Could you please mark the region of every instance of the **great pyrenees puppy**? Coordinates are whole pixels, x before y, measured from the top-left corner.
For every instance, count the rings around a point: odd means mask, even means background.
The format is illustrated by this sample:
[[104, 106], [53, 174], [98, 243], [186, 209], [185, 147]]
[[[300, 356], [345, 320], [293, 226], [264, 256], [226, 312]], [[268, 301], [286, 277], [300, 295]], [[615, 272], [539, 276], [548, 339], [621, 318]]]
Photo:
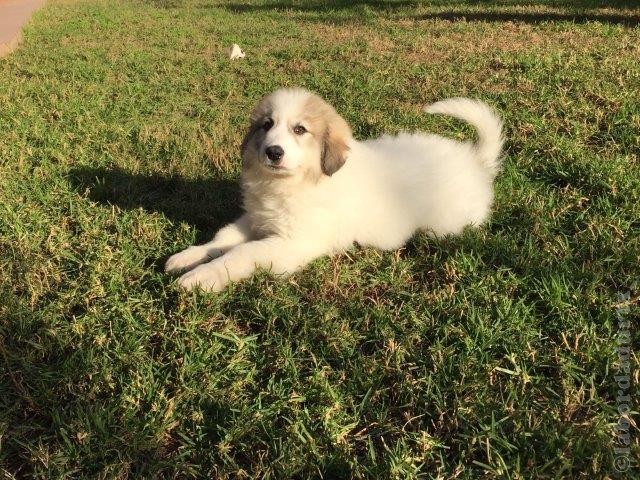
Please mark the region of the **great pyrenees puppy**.
[[230, 282], [249, 277], [259, 266], [276, 274], [292, 273], [318, 257], [350, 248], [354, 243], [389, 250], [400, 248], [419, 229], [437, 236], [460, 233], [465, 226], [482, 224], [490, 214], [493, 198], [493, 181], [499, 168], [499, 157], [503, 142], [501, 120], [487, 105], [478, 101], [462, 98], [443, 100], [426, 107], [426, 112], [445, 114], [464, 120], [477, 129], [478, 143], [456, 141], [432, 134], [406, 133], [362, 141], [355, 140], [347, 123], [333, 108], [318, 96], [304, 89], [281, 89], [263, 98], [253, 110], [248, 131], [242, 143], [243, 170], [241, 179], [244, 213], [239, 219], [221, 229], [209, 243], [191, 247], [170, 257], [166, 264], [166, 272], [187, 272], [180, 277], [179, 284], [188, 290], [198, 286], [205, 290], [220, 291]]

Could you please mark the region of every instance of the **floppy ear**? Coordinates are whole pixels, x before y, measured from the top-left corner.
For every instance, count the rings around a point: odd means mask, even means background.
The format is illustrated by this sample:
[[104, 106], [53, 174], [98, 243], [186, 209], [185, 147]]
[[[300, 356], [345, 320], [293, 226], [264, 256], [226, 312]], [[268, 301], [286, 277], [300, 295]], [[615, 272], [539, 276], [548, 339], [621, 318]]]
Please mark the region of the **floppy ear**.
[[253, 109], [250, 115], [250, 124], [248, 130], [243, 139], [241, 145], [241, 153], [243, 158], [254, 134], [261, 129], [260, 121], [267, 115], [271, 108], [271, 96], [269, 95], [262, 98]]
[[259, 127], [256, 126], [256, 123], [252, 122], [249, 128], [242, 141], [241, 146], [241, 153], [242, 157], [244, 157], [245, 153], [250, 142], [253, 136], [259, 128]]
[[345, 120], [336, 113], [335, 113], [329, 121], [324, 134], [321, 158], [321, 167], [324, 174], [331, 176], [343, 166], [346, 160], [346, 156], [349, 150], [348, 142], [351, 137], [351, 130]]

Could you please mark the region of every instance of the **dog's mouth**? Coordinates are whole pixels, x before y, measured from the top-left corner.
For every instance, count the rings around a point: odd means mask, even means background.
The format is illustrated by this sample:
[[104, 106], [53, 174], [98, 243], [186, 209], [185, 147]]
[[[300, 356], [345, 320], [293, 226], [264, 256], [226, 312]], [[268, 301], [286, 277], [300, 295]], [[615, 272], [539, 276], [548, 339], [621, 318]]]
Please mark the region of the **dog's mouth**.
[[290, 170], [284, 166], [280, 164], [274, 164], [270, 162], [266, 161], [268, 162], [263, 162], [263, 165], [270, 171], [276, 173], [286, 173]]

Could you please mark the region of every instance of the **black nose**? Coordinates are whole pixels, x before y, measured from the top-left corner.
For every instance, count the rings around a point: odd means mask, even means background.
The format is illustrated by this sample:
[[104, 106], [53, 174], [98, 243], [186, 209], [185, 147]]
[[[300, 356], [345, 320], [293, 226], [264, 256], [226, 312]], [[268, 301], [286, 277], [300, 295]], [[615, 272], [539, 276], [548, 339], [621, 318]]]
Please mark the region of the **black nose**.
[[275, 146], [270, 146], [266, 148], [265, 152], [268, 158], [273, 162], [277, 162], [281, 159], [284, 154], [284, 150], [279, 146], [277, 145], [273, 145]]

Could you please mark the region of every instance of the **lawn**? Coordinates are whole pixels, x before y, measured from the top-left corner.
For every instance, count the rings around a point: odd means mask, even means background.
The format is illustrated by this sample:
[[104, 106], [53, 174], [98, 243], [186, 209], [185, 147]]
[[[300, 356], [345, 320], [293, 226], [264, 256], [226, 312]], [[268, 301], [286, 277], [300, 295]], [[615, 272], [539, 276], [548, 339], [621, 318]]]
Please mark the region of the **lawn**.
[[[640, 289], [640, 9], [632, 1], [312, 2], [50, 0], [28, 25], [21, 48], [0, 62], [0, 474], [7, 479], [117, 478], [324, 479], [501, 478], [635, 478], [639, 470], [620, 473], [614, 468], [619, 399], [617, 338], [621, 320], [630, 321], [631, 353], [631, 460], [640, 456], [638, 421], [640, 383], [638, 305]], [[505, 119], [507, 141], [492, 222], [455, 238], [432, 239], [419, 233], [405, 248], [391, 253], [356, 247], [344, 254], [318, 260], [289, 279], [274, 279], [264, 272], [219, 294], [183, 293], [161, 269], [167, 256], [210, 235], [238, 215], [239, 148], [250, 108], [261, 96], [280, 86], [303, 86], [322, 94], [350, 123], [358, 139], [401, 130], [426, 130], [465, 139], [474, 133], [462, 123], [421, 113], [421, 105], [453, 95], [481, 98], [499, 110]], [[248, 57], [231, 63], [223, 49], [239, 42]]]

